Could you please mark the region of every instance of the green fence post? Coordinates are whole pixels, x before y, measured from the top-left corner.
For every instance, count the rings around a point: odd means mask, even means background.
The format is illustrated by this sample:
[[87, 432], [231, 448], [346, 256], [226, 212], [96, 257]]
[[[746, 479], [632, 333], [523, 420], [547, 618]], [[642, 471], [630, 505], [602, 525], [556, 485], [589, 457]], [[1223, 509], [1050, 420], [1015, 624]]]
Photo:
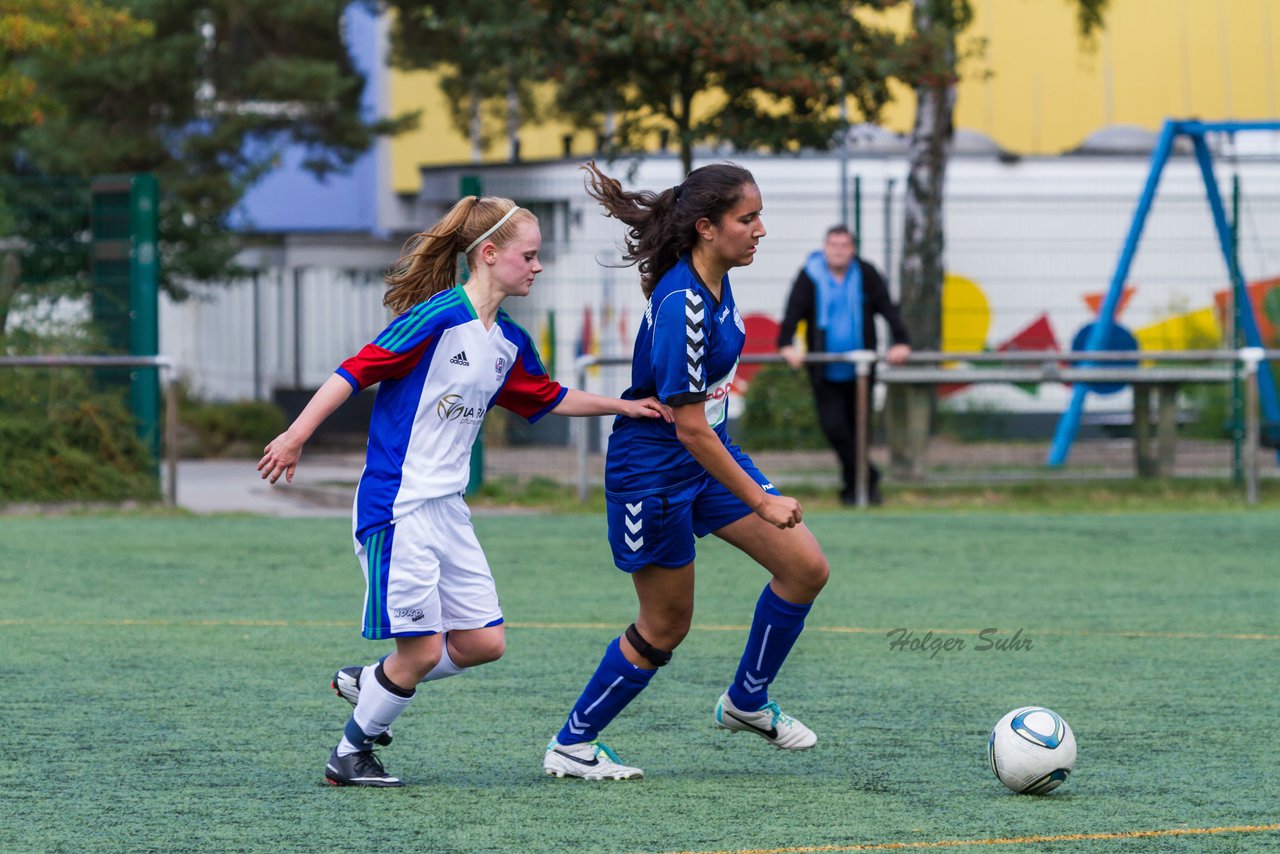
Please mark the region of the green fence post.
[[[91, 183], [91, 249], [92, 314], [106, 346], [112, 352], [146, 356], [158, 355], [158, 183], [151, 174], [102, 176]], [[140, 437], [150, 448], [156, 460], [160, 459], [159, 368], [145, 367], [129, 371], [129, 401]], [[100, 386], [123, 386], [117, 375], [105, 369], [97, 373]]]
[[[131, 179], [129, 214], [131, 238], [130, 269], [130, 332], [131, 354], [141, 356], [157, 356], [159, 351], [158, 328], [158, 186], [156, 178], [150, 174], [138, 174]], [[156, 460], [160, 461], [160, 392], [159, 367], [136, 368], [131, 376], [131, 405], [144, 439], [150, 447]]]

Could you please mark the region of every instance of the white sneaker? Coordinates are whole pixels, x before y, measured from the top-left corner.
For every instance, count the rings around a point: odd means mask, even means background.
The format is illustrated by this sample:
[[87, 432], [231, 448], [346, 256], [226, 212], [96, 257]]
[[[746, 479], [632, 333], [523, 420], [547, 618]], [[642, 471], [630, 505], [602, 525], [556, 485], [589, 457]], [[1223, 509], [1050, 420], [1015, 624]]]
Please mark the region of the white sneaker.
[[792, 750], [805, 750], [815, 746], [817, 739], [816, 734], [801, 722], [781, 711], [774, 701], [757, 711], [747, 713], [734, 706], [726, 691], [720, 698], [716, 706], [714, 718], [716, 726], [734, 732], [743, 731], [757, 733], [776, 748]]
[[643, 778], [643, 770], [623, 765], [612, 750], [597, 740], [569, 745], [562, 745], [553, 739], [547, 746], [544, 756], [543, 767], [546, 774], [560, 778], [568, 776], [592, 780], [615, 780], [638, 779]]

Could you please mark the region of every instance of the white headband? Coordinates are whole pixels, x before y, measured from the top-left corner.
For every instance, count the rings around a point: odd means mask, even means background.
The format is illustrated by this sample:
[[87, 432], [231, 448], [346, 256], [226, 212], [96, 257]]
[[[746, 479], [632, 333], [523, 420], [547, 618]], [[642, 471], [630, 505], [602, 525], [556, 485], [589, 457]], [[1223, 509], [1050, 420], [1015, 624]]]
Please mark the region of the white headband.
[[497, 230], [521, 208], [517, 205], [513, 205], [497, 222], [473, 241], [464, 251], [464, 255], [469, 253], [483, 241], [490, 236]]

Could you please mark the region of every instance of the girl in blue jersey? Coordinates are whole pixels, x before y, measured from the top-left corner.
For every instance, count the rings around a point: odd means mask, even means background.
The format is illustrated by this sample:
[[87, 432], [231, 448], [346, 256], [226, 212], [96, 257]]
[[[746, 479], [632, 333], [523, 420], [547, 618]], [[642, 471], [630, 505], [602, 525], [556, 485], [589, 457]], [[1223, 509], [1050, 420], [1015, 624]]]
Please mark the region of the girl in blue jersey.
[[588, 191], [613, 216], [627, 225], [627, 260], [637, 264], [648, 305], [635, 342], [629, 400], [655, 397], [673, 410], [673, 422], [620, 416], [607, 445], [606, 488], [609, 536], [616, 565], [631, 575], [639, 601], [639, 616], [621, 637], [614, 639], [558, 734], [545, 749], [544, 770], [550, 775], [602, 779], [640, 778], [642, 770], [622, 764], [597, 736], [645, 687], [688, 633], [693, 613], [695, 538], [713, 534], [743, 551], [773, 576], [759, 597], [745, 650], [731, 683], [715, 705], [713, 722], [722, 729], [756, 733], [777, 748], [803, 750], [817, 743], [813, 731], [771, 702], [767, 690], [802, 630], [805, 617], [828, 577], [828, 564], [813, 534], [803, 525], [800, 503], [779, 493], [726, 434], [726, 403], [746, 334], [734, 300], [727, 271], [751, 264], [764, 231], [761, 194], [750, 172], [732, 164], [711, 165], [694, 170], [680, 185], [659, 193], [625, 191], [619, 183], [589, 163]]
[[[620, 400], [563, 388], [548, 376], [527, 333], [499, 306], [508, 296], [526, 296], [542, 267], [538, 259], [541, 237], [536, 217], [508, 199], [466, 197], [433, 227], [411, 238], [389, 275], [384, 303], [398, 315], [381, 335], [335, 370], [287, 431], [267, 445], [257, 468], [265, 479], [291, 481], [304, 443], [326, 417], [359, 390], [379, 382], [371, 420], [368, 450], [353, 509], [355, 549], [366, 578], [363, 635], [370, 639], [393, 639], [396, 649], [379, 662], [340, 669], [331, 686], [355, 708], [326, 765], [325, 779], [334, 785], [401, 786], [403, 781], [388, 774], [371, 748], [391, 743], [390, 726], [414, 698], [416, 686], [499, 658], [505, 649], [503, 618], [489, 565], [479, 545], [462, 496], [468, 482], [470, 454], [486, 413], [496, 403], [534, 422], [547, 413], [569, 416], [619, 414], [635, 420], [670, 416], [655, 400], [636, 397]], [[453, 285], [459, 254], [464, 255], [470, 274], [465, 285]]]

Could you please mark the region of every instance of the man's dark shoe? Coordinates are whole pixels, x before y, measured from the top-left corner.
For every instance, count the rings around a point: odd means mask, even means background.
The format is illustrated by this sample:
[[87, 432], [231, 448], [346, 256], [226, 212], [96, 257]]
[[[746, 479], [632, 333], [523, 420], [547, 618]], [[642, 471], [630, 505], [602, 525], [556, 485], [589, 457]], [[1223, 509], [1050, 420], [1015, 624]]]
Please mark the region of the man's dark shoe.
[[[882, 494], [878, 486], [870, 489], [868, 495], [868, 504], [871, 506], [882, 506], [884, 502]], [[857, 506], [857, 502], [856, 493], [848, 492], [842, 492], [840, 495], [840, 501], [843, 506]]]

